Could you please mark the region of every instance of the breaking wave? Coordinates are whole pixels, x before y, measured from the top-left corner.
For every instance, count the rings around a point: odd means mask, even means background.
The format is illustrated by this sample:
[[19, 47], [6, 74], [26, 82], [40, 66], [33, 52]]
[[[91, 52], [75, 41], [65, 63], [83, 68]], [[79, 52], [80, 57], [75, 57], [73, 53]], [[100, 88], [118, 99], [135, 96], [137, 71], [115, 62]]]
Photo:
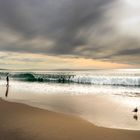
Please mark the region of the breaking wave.
[[[69, 72], [65, 73], [60, 72], [58, 73], [54, 72], [50, 73], [45, 73], [27, 72], [10, 72], [9, 75], [10, 79], [15, 80], [21, 81], [34, 82], [47, 82], [64, 83], [71, 83], [86, 84], [103, 85], [123, 86], [140, 86], [140, 76], [134, 75], [98, 75], [86, 74], [68, 73]], [[7, 72], [0, 72], [0, 75], [1, 79], [4, 79], [7, 74]]]

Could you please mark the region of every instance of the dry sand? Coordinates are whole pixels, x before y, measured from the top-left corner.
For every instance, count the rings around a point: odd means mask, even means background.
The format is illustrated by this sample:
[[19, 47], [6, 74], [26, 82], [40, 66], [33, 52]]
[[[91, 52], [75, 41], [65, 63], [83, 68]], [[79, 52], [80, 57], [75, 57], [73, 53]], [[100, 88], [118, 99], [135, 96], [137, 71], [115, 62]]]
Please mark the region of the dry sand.
[[48, 111], [32, 107], [22, 104], [7, 102], [1, 99], [0, 102], [0, 140], [139, 140], [140, 138], [140, 131], [120, 130], [111, 129], [103, 128], [95, 126], [92, 124], [77, 117]]

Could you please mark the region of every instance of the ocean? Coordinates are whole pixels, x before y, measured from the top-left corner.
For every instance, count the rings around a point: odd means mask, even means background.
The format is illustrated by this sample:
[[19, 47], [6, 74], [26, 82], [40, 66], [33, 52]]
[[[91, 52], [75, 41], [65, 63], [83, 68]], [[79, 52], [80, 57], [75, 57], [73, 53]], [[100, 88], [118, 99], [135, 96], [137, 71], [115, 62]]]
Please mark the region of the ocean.
[[[58, 112], [75, 115], [87, 120], [98, 126], [114, 128], [121, 129], [125, 129], [140, 130], [140, 123], [137, 115], [137, 118], [134, 117], [132, 111], [136, 107], [140, 107], [140, 69], [119, 69], [103, 70], [99, 70], [77, 71], [12, 71], [4, 70], [0, 71], [0, 90], [1, 92], [0, 97], [7, 101], [22, 103], [41, 108], [53, 111]], [[6, 86], [6, 78], [7, 74], [9, 75], [10, 83], [9, 87]]]
[[21, 88], [26, 86], [29, 85], [31, 90], [44, 93], [44, 90], [47, 94], [46, 90], [47, 90], [51, 87], [51, 91], [48, 92], [58, 93], [59, 92], [63, 93], [67, 91], [69, 95], [74, 93], [77, 94], [90, 94], [100, 92], [111, 92], [112, 94], [116, 93], [121, 92], [120, 94], [124, 94], [130, 96], [137, 96], [140, 92], [140, 69], [114, 69], [112, 70], [102, 70], [82, 71], [29, 71], [1, 71], [0, 74], [0, 85], [4, 84], [6, 81], [6, 76], [8, 73], [10, 80], [10, 84], [11, 86], [17, 88], [15, 87]]
[[83, 84], [100, 85], [104, 85], [123, 86], [140, 86], [140, 69], [115, 69], [111, 70], [100, 70], [82, 71], [32, 71], [28, 72], [24, 71], [1, 71], [0, 74], [0, 78], [3, 80], [8, 73], [9, 75], [9, 76], [14, 82], [14, 80], [16, 81], [35, 82], [42, 82], [49, 83], [47, 82], [56, 83], [74, 83]]

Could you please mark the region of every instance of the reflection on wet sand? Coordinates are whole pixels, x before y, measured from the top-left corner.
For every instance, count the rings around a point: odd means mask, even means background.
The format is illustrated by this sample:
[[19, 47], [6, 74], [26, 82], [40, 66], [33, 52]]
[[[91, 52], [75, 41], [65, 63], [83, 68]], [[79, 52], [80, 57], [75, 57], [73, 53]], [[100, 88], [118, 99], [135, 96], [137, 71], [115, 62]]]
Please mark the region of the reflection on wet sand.
[[[80, 117], [98, 126], [121, 129], [138, 130], [140, 130], [139, 112], [133, 111], [136, 107], [138, 111], [140, 104], [140, 98], [138, 98], [124, 97], [107, 94], [88, 94], [84, 95], [78, 94], [74, 92], [71, 95], [67, 90], [60, 86], [56, 87], [57, 85], [50, 86], [49, 84], [42, 85], [42, 83], [36, 83], [34, 86], [33, 83], [30, 83], [14, 82], [9, 85], [9, 87], [4, 84], [0, 86], [0, 91], [4, 94], [0, 94], [0, 95], [4, 100], [9, 101], [27, 104], [36, 107], [49, 110], [52, 111], [75, 115]], [[63, 88], [65, 92], [60, 92], [59, 88]], [[64, 85], [65, 87], [70, 86], [68, 85]], [[42, 89], [44, 85], [44, 89], [42, 91]]]
[[136, 113], [134, 116], [133, 114], [133, 119], [138, 120], [138, 117]]
[[9, 87], [9, 85], [7, 85], [6, 88], [5, 97], [8, 97]]

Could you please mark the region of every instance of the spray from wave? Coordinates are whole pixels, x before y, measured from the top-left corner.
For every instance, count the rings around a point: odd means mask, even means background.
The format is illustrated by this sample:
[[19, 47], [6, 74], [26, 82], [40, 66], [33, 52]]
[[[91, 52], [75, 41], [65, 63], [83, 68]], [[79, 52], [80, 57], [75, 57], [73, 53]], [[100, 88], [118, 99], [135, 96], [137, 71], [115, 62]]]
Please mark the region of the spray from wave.
[[[62, 83], [72, 83], [85, 84], [100, 85], [104, 85], [123, 86], [140, 86], [140, 76], [138, 72], [132, 73], [131, 73], [128, 71], [121, 73], [112, 72], [114, 73], [104, 72], [105, 73], [99, 72], [101, 73], [95, 72], [57, 72], [19, 72], [10, 72], [9, 75], [10, 79], [17, 81], [34, 82], [43, 82]], [[0, 75], [1, 79], [4, 79], [8, 72], [0, 72]]]

